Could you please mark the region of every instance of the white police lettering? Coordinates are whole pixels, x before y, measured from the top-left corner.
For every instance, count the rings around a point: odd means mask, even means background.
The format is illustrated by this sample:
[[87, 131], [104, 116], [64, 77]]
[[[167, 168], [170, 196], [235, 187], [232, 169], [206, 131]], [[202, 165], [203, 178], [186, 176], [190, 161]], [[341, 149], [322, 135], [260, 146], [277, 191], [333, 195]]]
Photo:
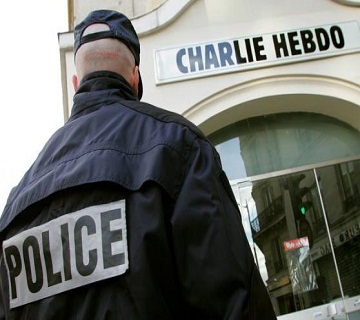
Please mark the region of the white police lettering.
[[71, 213], [66, 214], [45, 224], [25, 231], [3, 242], [3, 253], [8, 273], [9, 285], [10, 309], [35, 301], [78, 287], [123, 274], [128, 268], [127, 233], [125, 215], [125, 199], [116, 202], [90, 207]]

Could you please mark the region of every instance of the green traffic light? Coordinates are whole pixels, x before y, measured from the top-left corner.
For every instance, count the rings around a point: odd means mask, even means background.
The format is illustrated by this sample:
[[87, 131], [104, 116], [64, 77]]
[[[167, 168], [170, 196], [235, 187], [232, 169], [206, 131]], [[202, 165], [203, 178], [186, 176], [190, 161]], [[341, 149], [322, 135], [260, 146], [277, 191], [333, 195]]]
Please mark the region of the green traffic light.
[[306, 211], [306, 209], [303, 205], [300, 209], [302, 215], [305, 215]]

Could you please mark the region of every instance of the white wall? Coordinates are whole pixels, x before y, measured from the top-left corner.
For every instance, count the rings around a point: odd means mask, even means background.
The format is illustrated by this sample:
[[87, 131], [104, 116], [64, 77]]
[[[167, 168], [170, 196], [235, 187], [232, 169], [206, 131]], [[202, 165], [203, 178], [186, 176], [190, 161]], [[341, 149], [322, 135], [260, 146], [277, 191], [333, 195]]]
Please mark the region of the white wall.
[[[179, 18], [164, 30], [141, 38], [142, 48], [142, 63], [141, 67], [144, 83], [144, 100], [164, 108], [184, 114], [196, 123], [200, 124], [223, 109], [269, 95], [302, 93], [307, 94], [318, 94], [341, 98], [348, 102], [358, 104], [360, 96], [360, 54], [356, 53], [324, 59], [283, 65], [203, 78], [199, 79], [160, 85], [155, 85], [155, 76], [153, 50], [157, 49], [239, 37], [259, 35], [279, 31], [305, 28], [352, 20], [358, 20], [360, 15], [360, 8], [348, 7], [329, 0], [313, 0], [295, 1], [273, 0], [262, 1], [258, 0], [241, 0], [241, 12], [238, 12], [238, 21], [214, 21], [214, 12], [208, 13], [212, 1], [197, 1]], [[351, 125], [355, 126], [360, 121], [352, 121]], [[343, 119], [351, 122], [353, 118]]]
[[[158, 85], [155, 80], [154, 50], [222, 40], [263, 35], [280, 31], [297, 30], [355, 20], [359, 25], [360, 7], [347, 6], [331, 0], [304, 0], [300, 1], [290, 0], [225, 0], [220, 3], [225, 7], [221, 11], [218, 6], [220, 2], [213, 0], [167, 0], [159, 9], [134, 19], [135, 28], [139, 31], [141, 46], [141, 63], [140, 68], [144, 85], [143, 101], [183, 114], [198, 125], [207, 133], [213, 132], [216, 128], [244, 118], [268, 113], [292, 111], [301, 111], [318, 112], [332, 116], [346, 122], [360, 130], [360, 52], [308, 61], [289, 63], [201, 78]], [[285, 95], [290, 99], [288, 104], [278, 105], [270, 98], [261, 106], [254, 105], [253, 100], [272, 96]], [[63, 75], [68, 78], [72, 73], [71, 58], [67, 57]], [[67, 86], [67, 96], [66, 103], [72, 101], [73, 90]], [[302, 101], [302, 97], [312, 97], [313, 103], [306, 103], [308, 98]], [[72, 49], [63, 47], [63, 53]], [[62, 81], [68, 84], [72, 81]], [[60, 34], [60, 48], [62, 39]]]

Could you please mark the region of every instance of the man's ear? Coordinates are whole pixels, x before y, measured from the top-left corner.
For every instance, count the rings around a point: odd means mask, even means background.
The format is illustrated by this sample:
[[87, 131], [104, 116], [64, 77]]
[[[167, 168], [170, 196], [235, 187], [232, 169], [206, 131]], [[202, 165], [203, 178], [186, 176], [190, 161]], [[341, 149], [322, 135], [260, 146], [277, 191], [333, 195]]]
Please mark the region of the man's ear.
[[139, 67], [137, 66], [135, 66], [134, 71], [133, 77], [134, 81], [133, 84], [133, 88], [138, 96], [138, 92], [139, 78]]
[[76, 92], [78, 88], [78, 79], [77, 75], [73, 75], [72, 78], [73, 87], [75, 91]]

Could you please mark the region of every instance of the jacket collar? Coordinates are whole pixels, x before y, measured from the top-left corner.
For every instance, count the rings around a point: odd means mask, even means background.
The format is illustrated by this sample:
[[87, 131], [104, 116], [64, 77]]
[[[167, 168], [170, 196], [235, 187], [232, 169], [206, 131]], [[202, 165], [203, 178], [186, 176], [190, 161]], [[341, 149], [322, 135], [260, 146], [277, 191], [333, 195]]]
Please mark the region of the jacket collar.
[[139, 99], [136, 94], [125, 79], [120, 75], [116, 73], [108, 71], [98, 71], [89, 74], [84, 77], [74, 97], [74, 102], [71, 114], [70, 121], [80, 116], [96, 110], [103, 106], [108, 105], [120, 100], [131, 100], [135, 101]]

